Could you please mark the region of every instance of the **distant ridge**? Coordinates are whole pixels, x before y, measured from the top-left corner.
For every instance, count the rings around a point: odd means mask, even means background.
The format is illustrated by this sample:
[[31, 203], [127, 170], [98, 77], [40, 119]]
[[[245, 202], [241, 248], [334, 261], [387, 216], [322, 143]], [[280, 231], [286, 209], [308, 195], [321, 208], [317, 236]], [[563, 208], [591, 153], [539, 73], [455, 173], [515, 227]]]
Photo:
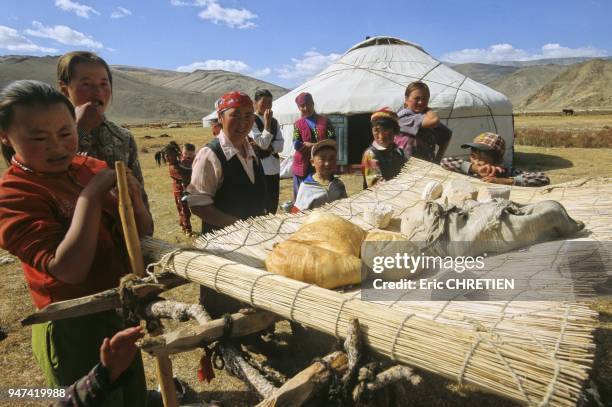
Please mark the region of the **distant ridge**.
[[527, 98], [521, 109], [529, 111], [558, 110], [566, 108], [577, 109], [607, 109], [612, 108], [612, 61], [608, 59], [595, 59], [590, 61], [571, 66], [553, 79], [536, 92]]
[[[214, 101], [225, 92], [232, 90], [240, 90], [252, 95], [258, 88], [267, 88], [277, 97], [289, 91], [273, 84], [233, 72], [217, 71], [198, 71], [187, 73], [166, 70], [125, 66], [110, 66], [113, 74], [114, 89], [113, 102], [108, 112], [109, 118], [120, 123], [133, 124], [147, 122], [189, 121], [198, 120], [213, 110]], [[0, 88], [13, 81], [21, 79], [32, 79], [39, 80], [55, 85], [56, 65], [58, 56], [35, 57], [31, 56], [10, 56], [0, 56]]]

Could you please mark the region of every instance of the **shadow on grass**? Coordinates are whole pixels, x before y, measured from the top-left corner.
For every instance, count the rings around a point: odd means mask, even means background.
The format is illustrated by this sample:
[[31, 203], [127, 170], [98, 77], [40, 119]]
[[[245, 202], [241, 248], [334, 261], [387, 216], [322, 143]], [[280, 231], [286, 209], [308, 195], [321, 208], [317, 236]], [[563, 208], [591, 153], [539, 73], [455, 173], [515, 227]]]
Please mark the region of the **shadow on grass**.
[[543, 171], [568, 168], [575, 166], [571, 161], [559, 156], [539, 153], [531, 153], [514, 151], [514, 166], [522, 169], [532, 171]]

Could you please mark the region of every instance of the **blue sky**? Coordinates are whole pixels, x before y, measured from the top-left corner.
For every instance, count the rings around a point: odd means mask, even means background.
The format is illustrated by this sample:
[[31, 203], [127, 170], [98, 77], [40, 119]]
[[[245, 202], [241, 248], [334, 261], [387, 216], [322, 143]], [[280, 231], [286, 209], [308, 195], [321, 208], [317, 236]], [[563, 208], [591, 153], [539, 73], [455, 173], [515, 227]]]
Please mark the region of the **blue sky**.
[[413, 1], [378, 2], [354, 0], [350, 1], [229, 0], [2, 0], [0, 11], [0, 54], [55, 55], [77, 49], [89, 49], [97, 52], [110, 63], [185, 71], [196, 69], [226, 69], [257, 77], [290, 88], [313, 76], [366, 36], [391, 35], [419, 44], [436, 58], [453, 62], [491, 62], [503, 60], [523, 60], [558, 57], [611, 55], [612, 51], [612, 1], [518, 1], [455, 0], [424, 2], [418, 9]]

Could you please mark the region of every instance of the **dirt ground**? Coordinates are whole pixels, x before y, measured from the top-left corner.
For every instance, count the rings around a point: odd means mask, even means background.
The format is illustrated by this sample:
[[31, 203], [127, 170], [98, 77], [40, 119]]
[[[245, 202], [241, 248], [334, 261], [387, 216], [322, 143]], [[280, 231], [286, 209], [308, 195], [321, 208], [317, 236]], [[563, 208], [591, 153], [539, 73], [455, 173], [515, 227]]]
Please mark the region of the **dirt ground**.
[[[21, 327], [19, 321], [34, 311], [18, 261], [0, 266], [0, 273], [3, 277], [0, 292], [0, 337], [7, 336], [0, 341], [0, 390], [18, 386], [39, 387], [45, 386], [30, 349], [30, 327]], [[180, 143], [191, 142], [200, 147], [211, 138], [209, 129], [189, 127], [174, 129], [134, 128], [133, 132], [141, 149], [140, 158], [145, 178], [145, 183], [155, 221], [155, 237], [177, 243], [188, 243], [190, 239], [181, 233], [172, 194], [171, 182], [165, 166], [157, 167], [153, 154], [172, 139]], [[544, 148], [516, 146], [516, 165], [522, 168], [547, 171], [554, 184], [588, 176], [607, 177], [612, 178], [612, 149]], [[188, 384], [186, 402], [219, 400], [228, 406], [254, 405], [258, 400], [254, 393], [241, 381], [224, 372], [216, 371], [217, 377], [209, 384], [198, 382], [196, 373], [201, 350], [171, 356], [175, 375]], [[261, 351], [269, 359], [269, 363], [290, 376], [306, 366], [314, 357], [327, 353], [335, 342], [329, 338], [315, 333], [308, 333], [308, 340], [290, 337], [288, 323], [277, 323], [278, 343], [273, 353]], [[471, 405], [500, 407], [513, 404], [499, 398], [481, 393], [466, 386], [459, 387], [453, 383], [424, 373], [425, 383], [412, 391], [406, 405], [448, 406]], [[597, 346], [597, 356], [592, 375], [604, 405], [612, 405], [612, 300], [595, 302], [592, 306], [600, 312], [600, 323], [595, 335]], [[516, 126], [562, 125], [599, 126], [601, 117], [588, 116], [595, 124], [579, 116], [566, 118], [554, 117], [519, 117]], [[198, 288], [193, 283], [165, 293], [166, 298], [189, 302], [197, 302]], [[157, 388], [153, 359], [143, 354], [149, 389]], [[350, 195], [362, 189], [360, 175], [342, 175]], [[282, 180], [281, 202], [291, 199], [291, 180]], [[0, 405], [40, 405], [35, 403], [16, 403], [0, 397]], [[194, 220], [194, 230], [199, 229], [199, 221]], [[167, 133], [169, 138], [159, 136]], [[0, 251], [0, 257], [7, 255]]]

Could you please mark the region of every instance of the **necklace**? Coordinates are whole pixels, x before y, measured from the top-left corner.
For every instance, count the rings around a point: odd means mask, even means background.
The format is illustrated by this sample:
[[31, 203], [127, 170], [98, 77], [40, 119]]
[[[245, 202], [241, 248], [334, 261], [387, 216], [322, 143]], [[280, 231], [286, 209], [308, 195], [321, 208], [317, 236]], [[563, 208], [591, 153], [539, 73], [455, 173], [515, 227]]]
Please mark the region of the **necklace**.
[[11, 163], [17, 166], [24, 171], [27, 172], [33, 173], [34, 171], [20, 162], [15, 158], [15, 155], [13, 155], [11, 159]]

